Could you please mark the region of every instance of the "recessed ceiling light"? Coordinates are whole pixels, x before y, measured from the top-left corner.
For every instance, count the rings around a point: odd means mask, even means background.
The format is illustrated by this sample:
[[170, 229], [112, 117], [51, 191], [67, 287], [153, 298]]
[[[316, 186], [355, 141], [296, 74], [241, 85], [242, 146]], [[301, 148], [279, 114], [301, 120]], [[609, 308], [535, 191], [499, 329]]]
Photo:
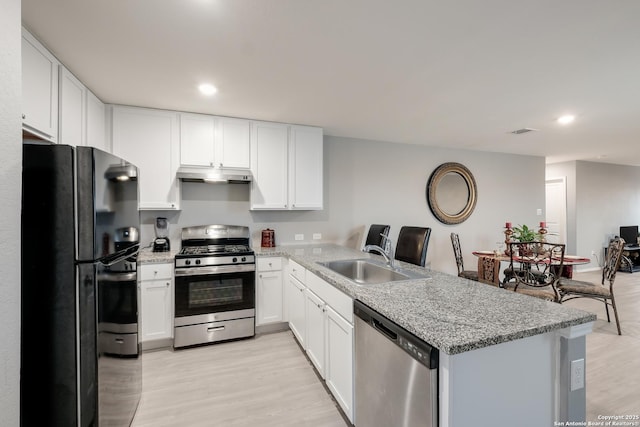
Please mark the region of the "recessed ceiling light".
[[207, 96], [211, 96], [215, 94], [217, 92], [217, 88], [214, 86], [210, 84], [202, 84], [198, 86], [199, 91], [203, 94]]
[[557, 122], [561, 124], [568, 124], [574, 121], [575, 120], [575, 116], [573, 115], [563, 115], [557, 119]]

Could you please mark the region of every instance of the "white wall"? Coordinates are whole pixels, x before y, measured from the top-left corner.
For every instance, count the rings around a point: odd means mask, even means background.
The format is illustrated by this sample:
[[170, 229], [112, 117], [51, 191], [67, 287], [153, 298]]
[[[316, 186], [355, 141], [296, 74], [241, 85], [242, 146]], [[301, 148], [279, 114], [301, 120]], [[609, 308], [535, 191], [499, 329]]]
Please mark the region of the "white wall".
[[0, 412], [3, 426], [19, 426], [19, 378], [20, 362], [19, 358], [20, 340], [20, 215], [22, 155], [21, 146], [21, 31], [20, 23], [21, 5], [20, 0], [3, 0], [0, 4], [0, 79], [0, 152], [2, 152], [2, 166], [0, 170], [0, 216], [1, 220], [0, 225], [0, 252], [2, 256], [0, 260], [0, 334], [2, 340], [0, 347]]
[[640, 180], [640, 167], [581, 161], [576, 161], [547, 165], [546, 178], [555, 178], [565, 176], [567, 180], [567, 193], [568, 251], [579, 255], [590, 256], [593, 250], [598, 254], [598, 259], [582, 269], [594, 268], [602, 264], [603, 250], [611, 236], [619, 234], [619, 226], [624, 225], [640, 225], [640, 190], [637, 185]]
[[[293, 234], [304, 233], [305, 243], [309, 243], [313, 233], [321, 233], [324, 241], [336, 242], [359, 248], [370, 223], [387, 223], [391, 225], [391, 236], [394, 241], [402, 225], [429, 226], [432, 230], [427, 259], [435, 269], [451, 273], [456, 272], [449, 234], [455, 232], [459, 233], [468, 269], [476, 269], [476, 259], [470, 254], [473, 249], [493, 249], [498, 241], [504, 240], [503, 227], [506, 221], [534, 226], [544, 217], [536, 215], [536, 208], [544, 209], [544, 158], [536, 157], [457, 150], [325, 136], [324, 149], [325, 209], [321, 211], [301, 212], [249, 212], [249, 189], [247, 185], [182, 183], [182, 212], [143, 212], [141, 236], [143, 244], [151, 242], [153, 235], [153, 221], [156, 216], [166, 215], [171, 223], [172, 247], [178, 249], [180, 229], [185, 226], [221, 223], [251, 226], [254, 243], [259, 245], [261, 229], [269, 227], [275, 229], [277, 243], [295, 243]], [[431, 213], [426, 200], [426, 185], [431, 172], [443, 162], [461, 162], [474, 174], [478, 188], [478, 204], [470, 219], [460, 225], [446, 225], [439, 223]]]
[[579, 253], [590, 254], [593, 249], [602, 255], [602, 248], [607, 245], [610, 237], [619, 234], [619, 227], [625, 225], [640, 225], [640, 191], [637, 185], [640, 181], [640, 167], [577, 161], [576, 179], [578, 184], [576, 195], [577, 228], [578, 230], [576, 242]]

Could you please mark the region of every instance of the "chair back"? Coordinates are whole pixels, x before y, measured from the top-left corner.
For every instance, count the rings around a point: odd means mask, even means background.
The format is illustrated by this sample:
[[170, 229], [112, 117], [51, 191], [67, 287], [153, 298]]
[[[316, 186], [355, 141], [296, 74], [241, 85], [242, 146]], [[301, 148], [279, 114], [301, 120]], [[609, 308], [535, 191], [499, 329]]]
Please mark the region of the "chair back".
[[480, 256], [478, 259], [478, 281], [496, 286], [499, 286], [500, 282], [499, 279], [500, 265], [500, 261], [494, 257], [487, 257]]
[[376, 224], [372, 224], [369, 229], [365, 242], [364, 246], [371, 245], [375, 245], [380, 247], [384, 249], [384, 238], [381, 236], [388, 236], [390, 229], [389, 225]]
[[403, 226], [399, 233], [396, 245], [395, 254], [395, 259], [424, 267], [426, 263], [426, 257], [431, 228], [426, 227]]
[[458, 272], [458, 276], [464, 271], [464, 267], [462, 253], [458, 233], [452, 233], [450, 235], [454, 253], [455, 258]]
[[620, 265], [625, 244], [626, 243], [624, 239], [620, 237], [615, 238], [610, 240], [607, 251], [602, 270], [602, 285], [605, 285], [605, 281], [608, 281], [610, 287], [612, 286], [616, 276], [616, 272], [618, 271]]
[[515, 283], [515, 290], [520, 285], [525, 285], [528, 287], [541, 288], [550, 286], [556, 296], [556, 300], [559, 300], [559, 296], [556, 286], [557, 282], [560, 277], [563, 267], [565, 250], [565, 245], [538, 241], [531, 242], [512, 242], [509, 244], [510, 256], [510, 263], [509, 267], [514, 273], [512, 279]]

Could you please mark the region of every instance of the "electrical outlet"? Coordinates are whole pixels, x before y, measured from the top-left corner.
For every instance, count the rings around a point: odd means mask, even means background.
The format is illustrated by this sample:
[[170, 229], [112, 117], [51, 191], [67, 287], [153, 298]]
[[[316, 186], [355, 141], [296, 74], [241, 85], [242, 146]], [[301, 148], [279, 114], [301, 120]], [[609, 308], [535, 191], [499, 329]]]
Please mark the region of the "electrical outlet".
[[570, 378], [570, 390], [573, 391], [578, 390], [584, 388], [585, 384], [585, 359], [579, 359], [571, 361]]
[[314, 233], [313, 236], [313, 240], [318, 240], [322, 239], [322, 237], [321, 233]]
[[300, 241], [304, 240], [304, 234], [295, 234], [295, 236], [294, 237], [296, 241]]
[[542, 214], [542, 209], [538, 208], [536, 211], [536, 215], [539, 216], [543, 215]]

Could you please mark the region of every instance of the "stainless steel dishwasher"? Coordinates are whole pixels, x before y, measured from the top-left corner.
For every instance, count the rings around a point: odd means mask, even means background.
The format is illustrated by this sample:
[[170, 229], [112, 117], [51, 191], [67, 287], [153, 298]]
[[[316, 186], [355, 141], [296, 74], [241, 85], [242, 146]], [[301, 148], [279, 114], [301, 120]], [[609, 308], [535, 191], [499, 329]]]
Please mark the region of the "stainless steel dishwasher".
[[438, 427], [438, 350], [411, 334], [356, 299], [354, 304], [355, 322], [355, 426], [360, 427], [412, 427], [417, 426]]

